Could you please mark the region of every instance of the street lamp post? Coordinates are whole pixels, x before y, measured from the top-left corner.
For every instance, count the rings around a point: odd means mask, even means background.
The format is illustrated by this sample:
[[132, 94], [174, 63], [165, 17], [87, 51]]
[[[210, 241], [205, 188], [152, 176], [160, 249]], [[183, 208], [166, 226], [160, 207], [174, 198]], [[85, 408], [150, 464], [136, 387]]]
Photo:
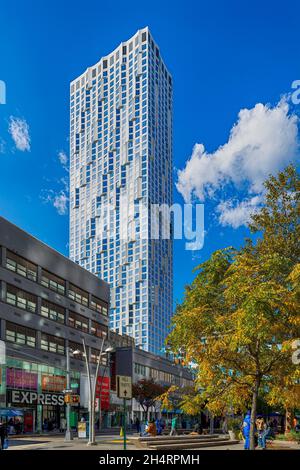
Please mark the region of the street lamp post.
[[[65, 436], [65, 441], [69, 441], [73, 440], [72, 429], [71, 431], [70, 424], [70, 405], [71, 404], [67, 403], [66, 414], [66, 426], [67, 424]], [[67, 390], [71, 389], [70, 388], [70, 350], [68, 346], [66, 349], [66, 356], [67, 376]]]
[[99, 395], [99, 430], [101, 429], [102, 417], [102, 407], [101, 402], [102, 392], [103, 382], [105, 375], [107, 367], [108, 369], [109, 363], [109, 353], [113, 351], [113, 348], [111, 347], [107, 347], [103, 354], [107, 354], [107, 358], [106, 363], [104, 368], [103, 373], [101, 376], [100, 388]]
[[[87, 445], [91, 446], [92, 445], [97, 445], [95, 437], [95, 402], [97, 382], [101, 360], [102, 355], [112, 351], [111, 347], [107, 348], [103, 353], [104, 341], [105, 343], [105, 338], [102, 339], [101, 347], [98, 358], [96, 370], [94, 379], [94, 383], [92, 383], [91, 375], [90, 370], [90, 366], [86, 349], [85, 341], [83, 338], [83, 346], [87, 372], [89, 388], [89, 438]], [[101, 410], [101, 397], [100, 395], [99, 406], [99, 410]]]

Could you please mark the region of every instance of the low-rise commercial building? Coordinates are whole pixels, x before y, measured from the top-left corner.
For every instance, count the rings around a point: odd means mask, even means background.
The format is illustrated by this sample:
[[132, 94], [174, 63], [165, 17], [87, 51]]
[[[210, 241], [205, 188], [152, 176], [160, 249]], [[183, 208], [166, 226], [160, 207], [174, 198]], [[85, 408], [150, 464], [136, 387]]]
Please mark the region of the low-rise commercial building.
[[[0, 338], [6, 344], [6, 362], [0, 366], [0, 412], [8, 408], [13, 409], [19, 414], [25, 431], [40, 431], [43, 426], [60, 427], [61, 420], [65, 417], [65, 408], [63, 391], [66, 387], [66, 352], [69, 347], [70, 355], [71, 386], [75, 393], [80, 394], [80, 378], [85, 376], [86, 371], [84, 359], [83, 342], [84, 339], [93, 375], [103, 339], [108, 337], [109, 286], [100, 279], [38, 240], [4, 219], [0, 217]], [[87, 410], [78, 404], [72, 407], [71, 424], [75, 426], [81, 413]], [[104, 370], [107, 357], [103, 355], [100, 373], [108, 375], [108, 369]]]
[[[6, 220], [0, 217], [0, 340], [5, 346], [6, 359], [0, 363], [0, 416], [13, 411], [16, 417], [11, 419], [14, 425], [20, 420], [23, 432], [32, 432], [61, 427], [66, 415], [66, 406], [64, 402], [64, 391], [67, 385], [67, 350], [70, 354], [70, 365], [71, 387], [74, 394], [80, 397], [80, 402], [71, 406], [71, 425], [75, 428], [82, 415], [88, 416], [89, 389], [83, 343], [85, 343], [92, 379], [95, 375], [96, 365], [101, 348], [112, 347], [114, 352], [101, 355], [101, 365], [97, 382], [96, 405], [97, 419], [102, 422], [103, 427], [119, 426], [121, 420], [122, 402], [116, 395], [116, 377], [122, 356], [115, 353], [125, 348], [129, 350], [130, 374], [134, 383], [143, 378], [152, 378], [163, 385], [175, 384], [181, 387], [192, 384], [192, 376], [189, 371], [164, 358], [137, 348], [132, 337], [115, 333], [108, 328], [109, 286], [99, 278]], [[128, 419], [143, 418], [141, 406], [134, 400], [128, 401]], [[115, 360], [116, 354], [120, 358], [118, 365]]]

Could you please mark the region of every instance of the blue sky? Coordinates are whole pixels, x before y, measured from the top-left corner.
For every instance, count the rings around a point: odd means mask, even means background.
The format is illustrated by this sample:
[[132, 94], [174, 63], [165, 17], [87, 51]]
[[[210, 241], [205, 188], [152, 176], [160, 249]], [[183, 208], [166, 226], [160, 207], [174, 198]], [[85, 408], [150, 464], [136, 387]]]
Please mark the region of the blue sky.
[[[143, 2], [61, 1], [2, 1], [0, 19], [0, 79], [5, 81], [7, 88], [7, 103], [0, 106], [0, 214], [63, 253], [68, 254], [68, 215], [64, 213], [64, 198], [67, 174], [59, 158], [59, 153], [68, 155], [69, 110], [68, 103], [70, 81], [141, 28], [148, 25], [174, 78], [174, 167], [182, 171], [180, 179], [182, 194], [205, 202], [205, 243], [201, 252], [184, 251], [184, 242], [175, 241], [174, 299], [180, 299], [185, 284], [193, 278], [192, 269], [216, 249], [230, 245], [239, 246], [248, 233], [243, 221], [250, 207], [259, 207], [262, 197], [261, 182], [265, 174], [283, 167], [290, 160], [297, 161], [297, 107], [291, 105], [290, 97], [279, 103], [282, 96], [290, 93], [292, 82], [300, 78], [299, 43], [299, 26], [300, 4], [295, 1], [189, 1], [179, 2], [159, 1]], [[194, 150], [192, 161], [186, 166], [196, 143], [205, 145]], [[175, 201], [183, 201], [181, 194], [174, 188]], [[236, 127], [228, 144], [230, 131], [236, 122]], [[240, 109], [249, 109], [238, 117]]]

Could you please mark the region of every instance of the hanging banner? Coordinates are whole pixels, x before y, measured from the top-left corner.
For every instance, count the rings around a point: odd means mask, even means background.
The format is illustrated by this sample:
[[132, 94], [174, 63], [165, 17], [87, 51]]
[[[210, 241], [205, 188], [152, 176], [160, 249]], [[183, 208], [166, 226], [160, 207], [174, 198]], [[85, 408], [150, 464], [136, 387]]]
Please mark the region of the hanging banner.
[[100, 396], [101, 398], [101, 409], [103, 410], [107, 410], [109, 409], [110, 401], [110, 381], [109, 377], [98, 377], [97, 379], [96, 392], [96, 398], [99, 402]]

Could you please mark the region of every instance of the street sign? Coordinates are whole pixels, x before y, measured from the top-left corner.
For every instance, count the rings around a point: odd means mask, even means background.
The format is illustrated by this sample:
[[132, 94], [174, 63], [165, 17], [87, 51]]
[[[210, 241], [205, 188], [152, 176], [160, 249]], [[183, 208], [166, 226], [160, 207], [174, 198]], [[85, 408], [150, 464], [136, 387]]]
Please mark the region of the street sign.
[[73, 392], [73, 390], [71, 389], [64, 389], [62, 392], [62, 393], [67, 394], [72, 394]]
[[117, 395], [119, 398], [130, 399], [132, 398], [132, 377], [130, 376], [124, 376], [118, 375], [117, 378]]

